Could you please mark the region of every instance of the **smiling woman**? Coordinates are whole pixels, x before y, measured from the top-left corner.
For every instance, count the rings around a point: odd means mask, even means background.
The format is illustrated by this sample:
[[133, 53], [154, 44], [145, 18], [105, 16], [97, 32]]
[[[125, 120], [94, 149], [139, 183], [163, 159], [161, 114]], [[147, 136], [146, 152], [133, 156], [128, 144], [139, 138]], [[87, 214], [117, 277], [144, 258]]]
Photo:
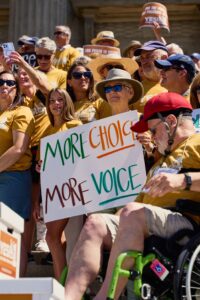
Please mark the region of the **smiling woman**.
[[[4, 71], [0, 73], [0, 141], [1, 139], [0, 148], [0, 201], [4, 202], [9, 207], [26, 220], [30, 218], [31, 208], [31, 175], [30, 171], [31, 163], [31, 152], [29, 146], [31, 136], [34, 130], [34, 119], [31, 111], [28, 107], [22, 106], [22, 98], [20, 97], [19, 90], [18, 79], [10, 72]], [[24, 244], [24, 239], [22, 236], [22, 243], [21, 264], [22, 269], [20, 269], [21, 275], [24, 271], [26, 256]]]

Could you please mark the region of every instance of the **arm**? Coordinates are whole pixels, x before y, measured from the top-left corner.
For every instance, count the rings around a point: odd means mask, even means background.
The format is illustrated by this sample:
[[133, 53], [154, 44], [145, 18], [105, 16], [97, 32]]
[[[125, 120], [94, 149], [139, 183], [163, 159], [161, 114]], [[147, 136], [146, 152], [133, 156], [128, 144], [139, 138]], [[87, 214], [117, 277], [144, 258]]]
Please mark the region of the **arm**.
[[[184, 174], [175, 174], [165, 173], [161, 173], [152, 177], [145, 186], [146, 189], [148, 189], [148, 194], [153, 197], [161, 197], [170, 192], [178, 191], [180, 190], [184, 190], [186, 186], [186, 183]], [[200, 192], [200, 172], [196, 172], [192, 173], [192, 172], [188, 174], [190, 175], [192, 179], [192, 184], [190, 188], [191, 191], [196, 192]]]
[[25, 133], [14, 130], [13, 131], [13, 146], [8, 149], [5, 153], [1, 155], [0, 160], [0, 172], [4, 171], [10, 167], [18, 161], [28, 148], [30, 140], [30, 137]]
[[37, 71], [28, 64], [18, 52], [12, 52], [10, 56], [10, 59], [11, 63], [14, 63], [18, 65], [26, 71], [29, 76], [31, 80], [36, 86], [43, 94], [48, 95], [48, 94], [51, 89], [51, 88], [47, 80], [44, 76], [40, 75], [40, 72]]
[[161, 30], [160, 25], [156, 22], [153, 23], [154, 27], [152, 27], [152, 29], [157, 40], [161, 42], [165, 45], [167, 44], [165, 39], [163, 39], [165, 38], [161, 36]]

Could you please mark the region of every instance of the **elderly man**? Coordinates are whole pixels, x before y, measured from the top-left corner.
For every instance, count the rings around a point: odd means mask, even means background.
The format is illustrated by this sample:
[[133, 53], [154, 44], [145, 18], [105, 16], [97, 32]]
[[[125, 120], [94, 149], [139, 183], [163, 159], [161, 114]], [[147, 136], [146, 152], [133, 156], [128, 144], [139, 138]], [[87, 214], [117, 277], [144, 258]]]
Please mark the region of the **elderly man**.
[[68, 26], [60, 25], [56, 25], [54, 33], [55, 41], [57, 48], [54, 57], [53, 63], [55, 67], [61, 69], [65, 71], [68, 71], [70, 67], [73, 63], [76, 58], [80, 56], [80, 54], [78, 50], [72, 47], [69, 43], [70, 43], [71, 35], [71, 31], [69, 27]]
[[193, 61], [189, 56], [181, 54], [177, 54], [169, 57], [168, 59], [164, 60], [155, 60], [155, 66], [159, 69], [161, 69], [161, 86], [162, 86], [168, 90], [168, 92], [175, 92], [185, 97], [189, 100], [189, 96], [190, 92], [189, 88], [192, 81], [195, 76], [196, 71], [195, 69], [195, 65]]
[[[168, 237], [179, 229], [186, 228], [194, 228], [186, 216], [180, 214], [164, 208], [171, 207], [175, 207], [176, 198], [186, 198], [199, 201], [199, 195], [196, 182], [192, 180], [193, 176], [191, 172], [200, 168], [200, 135], [195, 133], [191, 115], [192, 111], [192, 107], [185, 98], [175, 93], [162, 93], [150, 99], [145, 106], [143, 119], [135, 124], [132, 129], [137, 132], [143, 132], [149, 129], [152, 133], [156, 145], [162, 156], [152, 168], [149, 173], [145, 188], [138, 197], [136, 202], [127, 204], [125, 208], [121, 210], [120, 219], [118, 215], [100, 214], [94, 214], [89, 217], [85, 224], [75, 248], [69, 267], [69, 274], [66, 284], [66, 300], [80, 299], [86, 288], [95, 277], [99, 269], [102, 248], [110, 248], [114, 240], [114, 244], [112, 248], [105, 280], [100, 291], [94, 299], [97, 300], [105, 300], [115, 261], [118, 255], [122, 252], [128, 249], [143, 250], [144, 239], [152, 234], [164, 237]], [[124, 278], [118, 286], [116, 298], [117, 300], [126, 282]], [[126, 264], [128, 268], [133, 266], [128, 260]], [[190, 173], [185, 173], [188, 169]]]
[[166, 59], [168, 56], [167, 48], [166, 47], [162, 42], [156, 41], [151, 41], [144, 43], [144, 45], [136, 50], [134, 55], [136, 56], [140, 56], [141, 69], [143, 78], [142, 82], [144, 89], [144, 97], [139, 101], [132, 106], [131, 109], [135, 109], [142, 113], [143, 113], [144, 107], [144, 106], [149, 99], [155, 95], [162, 92], [166, 91], [166, 89], [161, 86], [160, 83], [161, 77], [160, 70], [155, 67], [154, 62], [157, 59]]

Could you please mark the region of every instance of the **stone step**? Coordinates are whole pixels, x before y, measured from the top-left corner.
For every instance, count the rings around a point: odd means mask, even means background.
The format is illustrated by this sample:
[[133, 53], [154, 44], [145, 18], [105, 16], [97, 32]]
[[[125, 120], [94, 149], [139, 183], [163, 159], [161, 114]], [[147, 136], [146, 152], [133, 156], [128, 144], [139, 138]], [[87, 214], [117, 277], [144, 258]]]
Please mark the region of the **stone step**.
[[50, 253], [38, 251], [32, 251], [31, 253], [33, 256], [33, 260], [29, 261], [28, 263], [26, 277], [54, 277], [53, 266], [53, 265], [48, 262], [48, 254]]

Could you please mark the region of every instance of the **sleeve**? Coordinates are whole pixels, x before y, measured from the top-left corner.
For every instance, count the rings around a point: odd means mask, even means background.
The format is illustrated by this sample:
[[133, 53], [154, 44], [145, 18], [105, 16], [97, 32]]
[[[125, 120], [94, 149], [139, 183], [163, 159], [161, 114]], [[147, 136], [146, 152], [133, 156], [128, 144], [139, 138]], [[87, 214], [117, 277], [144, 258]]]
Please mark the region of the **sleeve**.
[[16, 113], [14, 116], [12, 126], [12, 130], [16, 130], [17, 131], [26, 133], [29, 137], [31, 137], [33, 133], [34, 129], [34, 119], [33, 115], [31, 111], [28, 107], [24, 107], [22, 106], [16, 109]]
[[61, 75], [60, 74], [59, 82], [59, 86], [57, 86], [61, 89], [66, 89], [66, 84], [67, 72], [63, 71]]
[[101, 99], [97, 99], [94, 103], [94, 107], [96, 108], [97, 114], [97, 120], [102, 119], [108, 117], [112, 115], [111, 113], [111, 109], [109, 105], [105, 100]]

